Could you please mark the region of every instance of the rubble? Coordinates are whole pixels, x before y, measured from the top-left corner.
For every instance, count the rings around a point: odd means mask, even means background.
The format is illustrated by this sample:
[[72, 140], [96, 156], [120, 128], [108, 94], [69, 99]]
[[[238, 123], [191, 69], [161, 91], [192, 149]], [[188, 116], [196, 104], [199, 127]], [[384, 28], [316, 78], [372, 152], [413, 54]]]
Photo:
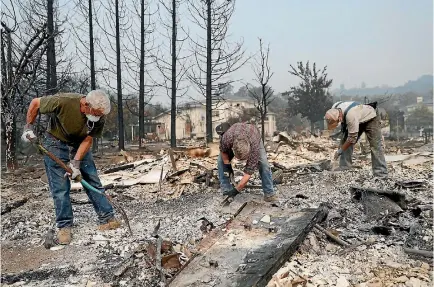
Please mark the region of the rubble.
[[[127, 228], [104, 232], [97, 231], [98, 223], [94, 212], [79, 184], [73, 184], [74, 189], [71, 194], [75, 219], [72, 245], [56, 251], [45, 249], [43, 245], [47, 231], [53, 227], [54, 220], [53, 203], [46, 183], [33, 179], [44, 167], [35, 165], [35, 170], [23, 173], [2, 175], [2, 286], [57, 286], [61, 284], [71, 286], [158, 286], [164, 277], [166, 284], [194, 257], [198, 244], [208, 238], [214, 229], [225, 228], [228, 214], [220, 205], [222, 198], [218, 190], [216, 157], [218, 153], [214, 145], [203, 147], [194, 143], [178, 149], [158, 148], [158, 152], [128, 151], [127, 158], [117, 153], [103, 156], [97, 162], [103, 183], [116, 201], [120, 203], [128, 215], [134, 236], [129, 237]], [[371, 176], [370, 158], [356, 149], [353, 162], [355, 169], [336, 173], [330, 160], [338, 143], [322, 137], [303, 137], [298, 135], [289, 138], [290, 144], [279, 138], [281, 143], [267, 143], [268, 155], [273, 174], [280, 177], [277, 187], [280, 196], [279, 207], [290, 210], [317, 208], [323, 201], [331, 207], [326, 220], [311, 231], [295, 253], [273, 277], [267, 286], [429, 286], [433, 284], [431, 258], [425, 256], [433, 252], [432, 145], [386, 143], [388, 156], [400, 156], [399, 160], [388, 162], [389, 178], [381, 179]], [[363, 201], [357, 197], [357, 191], [389, 199], [400, 208], [381, 210], [374, 218], [366, 217]], [[249, 183], [251, 187], [242, 195], [249, 198], [260, 194], [260, 177], [255, 173]], [[268, 214], [263, 214], [242, 228], [265, 225], [272, 228], [273, 216], [267, 224], [260, 220]], [[157, 233], [162, 240], [160, 271], [156, 270]], [[235, 176], [240, 177], [244, 163], [234, 161]], [[213, 283], [213, 277], [202, 278], [203, 287]], [[12, 204], [18, 199], [17, 194], [28, 199], [21, 204]], [[330, 235], [348, 244], [337, 244]], [[218, 269], [222, 266], [218, 260], [211, 267]], [[391, 191], [391, 197], [377, 191]], [[5, 206], [12, 206], [4, 215]], [[159, 221], [161, 226], [153, 232]], [[415, 162], [407, 161], [423, 157]]]

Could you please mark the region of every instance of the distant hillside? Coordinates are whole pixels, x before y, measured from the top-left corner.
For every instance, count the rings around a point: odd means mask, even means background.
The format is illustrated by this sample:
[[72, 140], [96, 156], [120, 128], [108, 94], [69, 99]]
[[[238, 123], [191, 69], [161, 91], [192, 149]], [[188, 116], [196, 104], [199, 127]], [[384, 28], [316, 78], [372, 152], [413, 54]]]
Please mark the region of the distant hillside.
[[339, 89], [335, 89], [332, 93], [336, 94], [340, 94], [352, 96], [364, 96], [381, 95], [386, 93], [391, 94], [402, 94], [410, 92], [421, 94], [425, 94], [430, 92], [433, 88], [433, 75], [424, 75], [414, 81], [409, 81], [405, 84], [401, 86], [397, 87], [387, 87], [389, 86], [366, 88], [359, 88], [345, 89], [343, 90]]

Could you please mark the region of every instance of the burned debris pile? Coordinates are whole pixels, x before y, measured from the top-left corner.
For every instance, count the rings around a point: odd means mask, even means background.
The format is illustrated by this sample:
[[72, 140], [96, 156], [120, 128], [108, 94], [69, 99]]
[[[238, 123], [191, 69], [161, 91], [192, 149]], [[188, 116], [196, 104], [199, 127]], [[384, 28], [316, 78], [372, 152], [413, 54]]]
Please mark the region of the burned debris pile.
[[[71, 200], [76, 221], [71, 245], [50, 250], [43, 246], [48, 231], [54, 227], [53, 206], [41, 163], [35, 164], [33, 169], [4, 175], [2, 189], [2, 286], [152, 286], [177, 286], [178, 280], [194, 266], [198, 274], [207, 273], [193, 286], [220, 286], [232, 278], [240, 278], [244, 268], [226, 269], [225, 262], [210, 256], [213, 244], [225, 246], [222, 253], [246, 246], [245, 253], [266, 242], [262, 238], [273, 238], [280, 235], [278, 216], [272, 214], [280, 210], [291, 213], [316, 209], [322, 204], [328, 207], [327, 216], [310, 226], [295, 248], [292, 256], [280, 262], [264, 284], [271, 287], [276, 286], [432, 286], [433, 223], [432, 192], [432, 145], [424, 145], [420, 142], [385, 142], [389, 175], [387, 179], [372, 177], [371, 172], [370, 155], [356, 145], [352, 170], [334, 171], [338, 164], [331, 158], [338, 144], [326, 137], [291, 135], [283, 133], [265, 144], [275, 186], [279, 192], [280, 201], [269, 208], [275, 211], [262, 211], [255, 203], [261, 200], [261, 182], [257, 173], [253, 175], [246, 190], [228, 207], [221, 207], [222, 196], [219, 192], [217, 169], [218, 144], [207, 145], [185, 142], [185, 147], [173, 149], [163, 146], [154, 151], [131, 150], [126, 152], [106, 154], [97, 158], [100, 177], [109, 194], [121, 205], [127, 214], [133, 231], [131, 236], [126, 228], [101, 233], [90, 203], [80, 184], [72, 184]], [[243, 162], [234, 162], [235, 181], [242, 176]], [[249, 246], [246, 238], [257, 240]]]

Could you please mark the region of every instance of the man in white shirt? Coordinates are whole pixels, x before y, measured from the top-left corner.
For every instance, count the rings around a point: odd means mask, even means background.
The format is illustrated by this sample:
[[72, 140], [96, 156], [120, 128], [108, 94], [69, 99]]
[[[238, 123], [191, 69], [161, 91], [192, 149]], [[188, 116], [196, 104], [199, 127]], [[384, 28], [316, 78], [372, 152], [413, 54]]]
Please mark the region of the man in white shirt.
[[375, 108], [371, 105], [366, 105], [355, 102], [338, 102], [333, 105], [331, 109], [326, 112], [325, 118], [327, 122], [329, 131], [335, 129], [340, 122], [344, 136], [342, 140], [341, 145], [335, 155], [335, 159], [340, 158], [340, 167], [343, 169], [350, 168], [352, 164], [353, 145], [357, 142], [361, 134], [365, 132], [367, 138], [370, 146], [371, 153], [372, 167], [374, 176], [383, 177], [387, 177], [387, 167], [382, 147], [382, 142], [380, 120]]

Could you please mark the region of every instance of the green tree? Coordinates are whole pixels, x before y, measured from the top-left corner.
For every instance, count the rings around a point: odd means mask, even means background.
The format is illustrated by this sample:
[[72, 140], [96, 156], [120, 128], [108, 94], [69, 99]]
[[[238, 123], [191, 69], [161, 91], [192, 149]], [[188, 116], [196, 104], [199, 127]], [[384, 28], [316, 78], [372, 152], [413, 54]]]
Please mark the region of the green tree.
[[297, 62], [297, 69], [290, 65], [291, 69], [289, 73], [301, 79], [301, 81], [298, 86], [291, 87], [288, 93], [289, 97], [288, 97], [290, 108], [296, 114], [300, 113], [301, 115], [309, 120], [311, 124], [311, 132], [314, 133], [314, 124], [319, 121], [322, 121], [325, 113], [332, 105], [332, 97], [328, 91], [328, 90], [332, 83], [332, 79], [327, 79], [327, 67], [318, 70], [315, 63], [310, 67], [309, 60], [305, 65], [301, 62]]
[[432, 127], [433, 121], [433, 113], [427, 106], [421, 105], [417, 107], [412, 111], [409, 114], [406, 122], [407, 126], [417, 128], [423, 127], [425, 128]]

